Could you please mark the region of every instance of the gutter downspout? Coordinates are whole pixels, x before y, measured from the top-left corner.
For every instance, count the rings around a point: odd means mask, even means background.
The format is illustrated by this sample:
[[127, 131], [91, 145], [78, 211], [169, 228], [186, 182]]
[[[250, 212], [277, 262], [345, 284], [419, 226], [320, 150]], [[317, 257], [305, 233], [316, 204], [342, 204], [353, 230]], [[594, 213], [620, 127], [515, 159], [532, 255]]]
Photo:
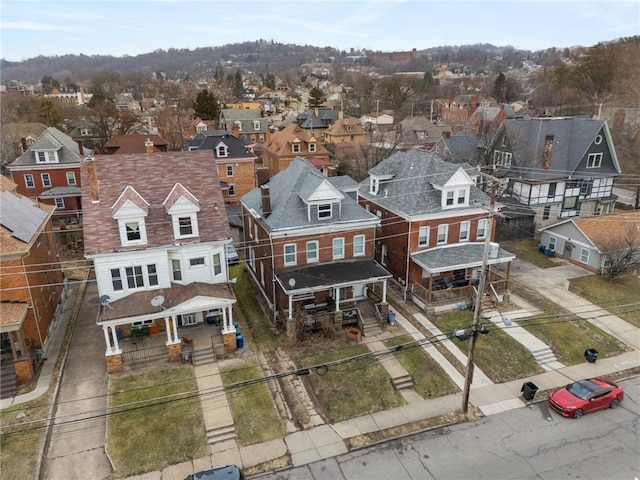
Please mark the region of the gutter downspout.
[[406, 269], [405, 274], [405, 284], [403, 290], [403, 300], [407, 302], [408, 280], [409, 275], [410, 255], [410, 241], [413, 222], [410, 222], [409, 225], [407, 241]]
[[277, 319], [277, 311], [276, 292], [275, 269], [275, 254], [273, 244], [273, 239], [270, 233], [268, 235], [270, 244], [272, 276], [271, 280], [272, 284], [272, 300], [273, 322], [275, 323]]

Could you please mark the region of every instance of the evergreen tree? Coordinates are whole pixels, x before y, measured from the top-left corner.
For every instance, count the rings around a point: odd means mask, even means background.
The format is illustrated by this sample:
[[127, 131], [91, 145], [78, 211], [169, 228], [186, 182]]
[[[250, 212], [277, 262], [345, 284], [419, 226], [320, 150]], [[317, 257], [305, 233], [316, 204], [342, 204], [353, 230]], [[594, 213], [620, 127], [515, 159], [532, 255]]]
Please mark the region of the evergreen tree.
[[205, 89], [197, 94], [195, 102], [193, 104], [193, 108], [195, 112], [195, 115], [204, 120], [217, 120], [220, 113], [220, 106], [218, 101], [214, 94]]
[[496, 77], [491, 95], [495, 98], [497, 102], [504, 103], [506, 99], [507, 81], [505, 75], [501, 72]]
[[308, 98], [308, 107], [312, 108], [322, 106], [326, 99], [322, 90], [316, 87], [315, 87], [310, 90]]
[[243, 98], [244, 94], [244, 87], [243, 83], [242, 76], [239, 70], [237, 70], [234, 78], [233, 89], [233, 94], [235, 98], [239, 99]]

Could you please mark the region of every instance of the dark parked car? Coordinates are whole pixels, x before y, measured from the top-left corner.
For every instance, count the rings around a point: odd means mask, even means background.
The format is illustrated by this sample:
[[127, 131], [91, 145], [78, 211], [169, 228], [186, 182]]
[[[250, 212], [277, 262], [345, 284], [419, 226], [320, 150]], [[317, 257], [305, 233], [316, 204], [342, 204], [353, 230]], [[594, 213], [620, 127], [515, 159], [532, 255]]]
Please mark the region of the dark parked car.
[[235, 465], [226, 465], [228, 466], [217, 467], [196, 473], [185, 478], [185, 480], [245, 480], [246, 478], [241, 469]]
[[566, 417], [580, 418], [584, 414], [593, 411], [609, 408], [616, 408], [624, 398], [624, 394], [622, 386], [609, 379], [603, 378], [592, 378], [575, 382], [553, 392], [548, 399], [548, 403], [551, 408]]

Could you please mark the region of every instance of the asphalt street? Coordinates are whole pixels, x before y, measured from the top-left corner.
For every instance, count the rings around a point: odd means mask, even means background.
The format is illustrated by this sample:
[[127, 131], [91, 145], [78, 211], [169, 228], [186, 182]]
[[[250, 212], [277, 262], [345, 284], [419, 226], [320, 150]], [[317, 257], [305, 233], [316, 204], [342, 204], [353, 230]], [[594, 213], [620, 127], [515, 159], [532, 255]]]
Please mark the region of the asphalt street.
[[549, 479], [572, 478], [584, 480], [621, 479], [631, 480], [640, 478], [640, 443], [639, 438], [640, 376], [622, 382], [626, 395], [625, 400], [617, 410], [604, 410], [586, 415], [578, 420], [564, 418], [546, 408], [546, 402], [538, 402], [522, 408], [483, 418], [477, 421], [439, 428], [362, 449], [295, 468], [253, 477], [253, 480], [369, 480], [482, 479]]

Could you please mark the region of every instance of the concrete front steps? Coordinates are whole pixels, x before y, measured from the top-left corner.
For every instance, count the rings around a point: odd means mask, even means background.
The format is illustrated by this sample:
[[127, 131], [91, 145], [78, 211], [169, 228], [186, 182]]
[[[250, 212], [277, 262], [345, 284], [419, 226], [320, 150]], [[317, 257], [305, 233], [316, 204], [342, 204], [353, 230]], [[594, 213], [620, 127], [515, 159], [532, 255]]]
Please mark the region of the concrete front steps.
[[409, 374], [398, 376], [391, 379], [392, 384], [395, 390], [398, 391], [412, 389], [414, 388], [414, 384], [413, 380]]
[[370, 318], [363, 318], [363, 331], [362, 333], [364, 337], [371, 337], [379, 335], [383, 332], [381, 329], [376, 318], [368, 317]]
[[236, 437], [235, 428], [233, 424], [226, 426], [222, 426], [207, 430], [206, 432], [208, 444], [211, 445], [229, 440], [235, 440]]

